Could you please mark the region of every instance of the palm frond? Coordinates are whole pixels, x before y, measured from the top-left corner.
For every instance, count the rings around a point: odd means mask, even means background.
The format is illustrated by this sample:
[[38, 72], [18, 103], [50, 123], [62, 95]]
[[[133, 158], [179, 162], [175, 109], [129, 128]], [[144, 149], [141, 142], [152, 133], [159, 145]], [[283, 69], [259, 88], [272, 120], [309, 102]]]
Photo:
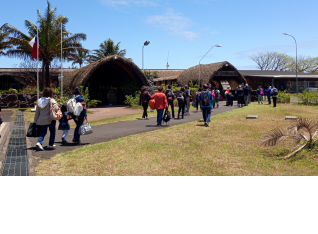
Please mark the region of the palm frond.
[[278, 127], [279, 128], [272, 129], [270, 133], [264, 137], [261, 141], [261, 145], [268, 146], [272, 146], [276, 145], [280, 142], [288, 138], [288, 136], [282, 128]]

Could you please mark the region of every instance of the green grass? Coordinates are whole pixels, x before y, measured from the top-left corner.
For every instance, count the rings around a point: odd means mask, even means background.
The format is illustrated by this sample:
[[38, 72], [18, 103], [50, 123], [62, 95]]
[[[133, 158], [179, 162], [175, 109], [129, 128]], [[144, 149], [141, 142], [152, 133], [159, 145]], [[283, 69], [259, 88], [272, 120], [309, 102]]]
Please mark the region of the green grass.
[[[286, 155], [287, 150], [285, 145], [275, 148], [264, 148], [260, 146], [260, 139], [272, 128], [276, 126], [286, 126], [289, 122], [284, 119], [286, 113], [300, 117], [307, 117], [317, 119], [318, 107], [301, 106], [296, 104], [278, 104], [277, 109], [267, 105], [258, 105], [254, 103], [246, 107], [237, 109], [211, 117], [210, 128], [204, 127], [201, 120], [154, 131], [130, 136], [111, 141], [88, 146], [58, 155], [49, 160], [44, 160], [36, 167], [37, 175], [149, 175], [220, 175], [224, 176], [261, 175], [286, 175], [290, 176], [301, 175], [318, 175], [318, 148], [302, 152], [290, 160], [281, 160], [282, 156]], [[246, 115], [258, 115], [259, 119], [254, 120], [246, 119]]]

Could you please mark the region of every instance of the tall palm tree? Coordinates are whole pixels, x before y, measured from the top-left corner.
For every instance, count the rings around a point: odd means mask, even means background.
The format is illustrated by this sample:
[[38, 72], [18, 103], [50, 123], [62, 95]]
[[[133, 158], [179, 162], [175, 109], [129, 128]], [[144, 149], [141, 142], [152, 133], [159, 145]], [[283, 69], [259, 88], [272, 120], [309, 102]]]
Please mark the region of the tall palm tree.
[[106, 40], [101, 43], [99, 47], [99, 49], [93, 50], [93, 54], [90, 57], [90, 62], [94, 62], [111, 55], [118, 55], [124, 57], [126, 53], [126, 49], [122, 50], [119, 49], [119, 46], [120, 42], [115, 45], [113, 40], [109, 38], [106, 42]]
[[77, 50], [75, 53], [69, 54], [69, 57], [67, 59], [68, 62], [73, 61], [72, 66], [76, 64], [79, 64], [81, 69], [82, 64], [87, 63], [88, 63], [89, 58], [88, 49], [87, 51]]
[[4, 25], [0, 27], [0, 56], [4, 56], [5, 54], [4, 50], [11, 48], [11, 47], [8, 42], [8, 40], [5, 40], [9, 33], [8, 32], [3, 30]]
[[288, 155], [283, 158], [286, 159], [290, 158], [297, 153], [303, 149], [317, 143], [318, 137], [318, 121], [306, 118], [300, 118], [289, 126], [285, 130], [279, 127], [274, 129], [263, 139], [261, 144], [265, 146], [274, 146], [283, 141], [287, 139], [292, 139], [296, 142], [296, 146], [294, 151]]
[[[48, 6], [43, 17], [38, 9], [39, 37], [39, 60], [42, 61], [42, 70], [45, 70], [46, 86], [50, 88], [50, 66], [52, 61], [56, 58], [61, 58], [61, 38], [62, 36], [63, 58], [64, 60], [71, 54], [78, 50], [85, 50], [79, 41], [82, 40], [86, 40], [86, 34], [82, 33], [72, 34], [65, 29], [68, 19], [65, 15], [56, 15], [56, 7], [51, 10], [51, 4], [47, 1]], [[34, 38], [37, 32], [37, 28], [35, 24], [25, 19], [25, 27], [27, 28], [29, 36], [23, 33], [23, 32], [12, 26], [7, 24], [3, 27], [10, 33], [9, 40], [10, 44], [14, 45], [14, 48], [8, 50], [7, 55], [11, 57], [22, 58], [24, 59], [31, 56], [32, 48], [28, 43]], [[62, 34], [61, 36], [61, 27], [63, 23]]]

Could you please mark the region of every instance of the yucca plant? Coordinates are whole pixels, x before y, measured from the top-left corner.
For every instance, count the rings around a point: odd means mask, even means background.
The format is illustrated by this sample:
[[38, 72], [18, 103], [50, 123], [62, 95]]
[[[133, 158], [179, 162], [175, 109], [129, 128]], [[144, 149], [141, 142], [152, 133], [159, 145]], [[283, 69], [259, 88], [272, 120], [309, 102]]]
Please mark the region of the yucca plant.
[[[61, 38], [62, 36], [63, 58], [64, 60], [77, 50], [88, 51], [84, 49], [79, 41], [86, 40], [86, 34], [82, 33], [73, 34], [65, 30], [65, 26], [68, 22], [68, 19], [65, 15], [56, 15], [56, 7], [52, 10], [50, 3], [47, 1], [48, 6], [43, 17], [38, 9], [39, 37], [39, 60], [42, 61], [42, 70], [45, 70], [46, 86], [50, 88], [50, 65], [53, 60], [61, 57]], [[9, 44], [15, 46], [12, 48], [5, 54], [10, 57], [22, 58], [23, 59], [31, 57], [32, 47], [28, 44], [35, 36], [37, 32], [37, 25], [25, 19], [25, 26], [28, 32], [28, 35], [19, 30], [13, 26], [6, 24], [2, 27], [9, 32]], [[61, 36], [61, 27], [63, 23], [62, 34]]]
[[288, 139], [292, 139], [295, 141], [296, 145], [293, 150], [290, 154], [284, 157], [284, 159], [288, 159], [295, 155], [303, 149], [311, 146], [317, 142], [318, 138], [317, 136], [318, 132], [318, 121], [306, 118], [300, 118], [285, 129], [279, 127], [271, 130], [271, 132], [261, 140], [261, 145], [268, 146], [274, 146]]
[[115, 45], [113, 40], [109, 38], [108, 40], [101, 43], [99, 47], [99, 49], [93, 50], [93, 54], [90, 57], [90, 62], [95, 62], [101, 59], [111, 55], [118, 55], [124, 57], [126, 53], [126, 50], [120, 50], [119, 46], [120, 42], [119, 42]]

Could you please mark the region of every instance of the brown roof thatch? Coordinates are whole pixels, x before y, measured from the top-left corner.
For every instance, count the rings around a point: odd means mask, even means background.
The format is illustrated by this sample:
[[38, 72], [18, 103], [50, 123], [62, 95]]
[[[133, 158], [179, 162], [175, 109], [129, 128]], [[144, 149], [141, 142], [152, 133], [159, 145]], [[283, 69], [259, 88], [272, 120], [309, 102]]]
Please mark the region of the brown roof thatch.
[[169, 76], [171, 77], [166, 77], [156, 78], [155, 77], [154, 82], [163, 81], [170, 80], [174, 80], [178, 78], [178, 76]]
[[136, 64], [128, 59], [117, 55], [113, 55], [97, 61], [79, 69], [78, 69], [71, 74], [71, 73], [67, 74], [64, 78], [64, 83], [65, 85], [70, 87], [74, 87], [82, 85], [85, 86], [85, 85], [88, 80], [98, 68], [105, 64], [110, 63], [114, 63], [121, 67], [129, 74], [140, 79], [144, 85], [150, 85], [148, 80], [143, 73]]
[[[244, 77], [233, 65], [226, 61], [222, 62], [221, 62], [204, 65], [200, 64], [200, 84], [212, 83], [214, 81], [214, 77], [217, 71], [227, 71], [232, 70], [230, 71], [235, 71], [239, 74], [238, 75], [236, 79], [232, 77], [229, 79], [233, 79], [237, 80], [237, 83], [246, 83], [246, 81]], [[199, 65], [192, 67], [182, 72], [178, 77], [177, 83], [181, 84], [187, 84], [191, 81], [196, 82], [194, 83], [199, 83]]]

